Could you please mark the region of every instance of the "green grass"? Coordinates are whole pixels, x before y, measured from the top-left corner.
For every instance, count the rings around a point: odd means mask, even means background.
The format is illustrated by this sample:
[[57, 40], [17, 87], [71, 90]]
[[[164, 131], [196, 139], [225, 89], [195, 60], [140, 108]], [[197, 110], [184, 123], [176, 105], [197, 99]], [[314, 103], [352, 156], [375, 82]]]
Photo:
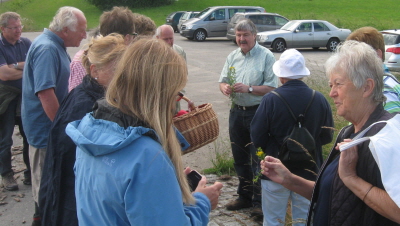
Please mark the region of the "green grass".
[[202, 172], [205, 174], [215, 174], [219, 176], [224, 175], [236, 175], [233, 163], [234, 163], [234, 161], [231, 154], [230, 142], [228, 141], [222, 141], [221, 138], [213, 142], [214, 148], [214, 156], [211, 156], [210, 160], [211, 160], [213, 167], [206, 169], [205, 168]]
[[[321, 19], [326, 20], [340, 27], [347, 28], [352, 30], [364, 26], [375, 26], [378, 30], [399, 28], [400, 20], [400, 15], [397, 11], [398, 7], [398, 0], [383, 0], [379, 1], [373, 0], [338, 0], [334, 1], [324, 0], [254, 0], [250, 1], [246, 0], [204, 0], [200, 1], [186, 0], [177, 0], [174, 4], [155, 8], [133, 8], [132, 11], [146, 15], [153, 19], [157, 25], [164, 24], [166, 16], [172, 12], [182, 10], [189, 10], [200, 11], [209, 6], [226, 5], [244, 5], [261, 6], [265, 8], [267, 12], [271, 12], [278, 13], [290, 19]], [[40, 31], [49, 24], [56, 11], [59, 7], [68, 5], [76, 7], [82, 10], [85, 14], [88, 20], [88, 28], [94, 28], [98, 23], [98, 19], [102, 12], [84, 0], [11, 0], [0, 5], [0, 13], [7, 11], [17, 11], [27, 22], [25, 31]]]

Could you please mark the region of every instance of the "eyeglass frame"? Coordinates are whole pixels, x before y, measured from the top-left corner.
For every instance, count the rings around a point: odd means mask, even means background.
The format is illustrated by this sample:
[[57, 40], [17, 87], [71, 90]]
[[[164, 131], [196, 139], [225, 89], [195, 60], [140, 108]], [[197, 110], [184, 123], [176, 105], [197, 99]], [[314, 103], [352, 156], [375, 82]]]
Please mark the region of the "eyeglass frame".
[[14, 31], [15, 30], [19, 29], [22, 30], [24, 26], [25, 25], [19, 25], [21, 26], [11, 27], [6, 27], [8, 26], [4, 27]]

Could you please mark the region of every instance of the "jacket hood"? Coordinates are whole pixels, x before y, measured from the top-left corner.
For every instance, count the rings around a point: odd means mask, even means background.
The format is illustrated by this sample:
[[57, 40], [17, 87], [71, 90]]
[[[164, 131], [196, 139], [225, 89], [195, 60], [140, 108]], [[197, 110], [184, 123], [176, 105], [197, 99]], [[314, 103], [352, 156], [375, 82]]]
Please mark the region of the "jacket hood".
[[81, 150], [90, 155], [97, 156], [105, 155], [119, 150], [127, 146], [147, 133], [152, 132], [156, 133], [151, 129], [140, 126], [136, 127], [130, 127], [124, 128], [118, 125], [117, 123], [101, 119], [95, 119], [91, 113], [88, 113], [83, 119], [69, 123], [66, 128], [66, 133], [70, 136], [73, 141]]

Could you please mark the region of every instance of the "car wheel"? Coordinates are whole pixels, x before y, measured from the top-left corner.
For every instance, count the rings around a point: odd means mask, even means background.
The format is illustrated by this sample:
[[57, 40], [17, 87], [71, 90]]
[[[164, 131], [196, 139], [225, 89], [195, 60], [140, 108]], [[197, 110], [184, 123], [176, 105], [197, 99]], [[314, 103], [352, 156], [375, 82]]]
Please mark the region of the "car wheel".
[[274, 53], [275, 52], [279, 52], [279, 53], [284, 51], [286, 48], [286, 44], [284, 40], [282, 39], [278, 39], [274, 41], [272, 45]]
[[197, 29], [195, 33], [194, 34], [194, 39], [200, 42], [204, 41], [206, 38], [206, 32], [204, 30], [200, 29], [198, 31]]
[[317, 50], [321, 47], [311, 47], [315, 50]]
[[326, 48], [329, 50], [327, 51], [332, 51], [330, 52], [334, 51], [340, 42], [339, 40], [335, 38], [331, 38], [328, 42]]

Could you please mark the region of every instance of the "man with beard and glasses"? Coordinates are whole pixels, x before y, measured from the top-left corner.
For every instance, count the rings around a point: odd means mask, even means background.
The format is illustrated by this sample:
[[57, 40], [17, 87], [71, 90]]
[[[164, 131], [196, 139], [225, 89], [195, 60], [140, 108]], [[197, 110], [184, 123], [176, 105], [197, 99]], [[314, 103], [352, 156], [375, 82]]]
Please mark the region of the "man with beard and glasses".
[[[221, 92], [227, 96], [235, 94], [233, 99], [234, 103], [230, 111], [229, 122], [229, 132], [233, 157], [234, 157], [234, 166], [239, 179], [238, 198], [225, 206], [229, 210], [238, 210], [243, 208], [254, 207], [251, 214], [256, 217], [262, 219], [260, 182], [253, 183], [253, 179], [258, 170], [258, 160], [256, 154], [256, 147], [251, 143], [250, 132], [250, 124], [263, 97], [267, 93], [275, 89], [278, 85], [278, 80], [272, 69], [275, 59], [272, 53], [266, 48], [259, 45], [256, 41], [257, 30], [252, 21], [246, 19], [238, 23], [235, 27], [236, 41], [239, 48], [230, 53], [225, 63], [219, 80]], [[232, 71], [236, 74], [232, 77]]]

